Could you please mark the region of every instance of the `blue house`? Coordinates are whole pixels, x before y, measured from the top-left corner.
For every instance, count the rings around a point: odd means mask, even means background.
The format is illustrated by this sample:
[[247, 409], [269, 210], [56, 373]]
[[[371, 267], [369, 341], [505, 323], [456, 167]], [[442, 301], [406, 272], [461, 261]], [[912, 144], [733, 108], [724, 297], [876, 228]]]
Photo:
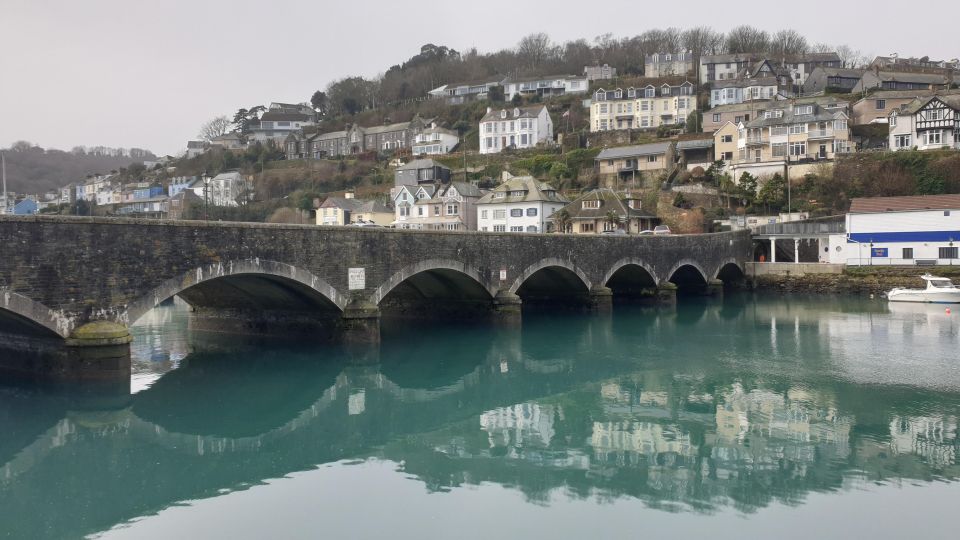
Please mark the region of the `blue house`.
[[13, 209], [13, 215], [32, 215], [37, 213], [38, 209], [38, 205], [36, 201], [30, 198], [26, 198], [15, 205]]

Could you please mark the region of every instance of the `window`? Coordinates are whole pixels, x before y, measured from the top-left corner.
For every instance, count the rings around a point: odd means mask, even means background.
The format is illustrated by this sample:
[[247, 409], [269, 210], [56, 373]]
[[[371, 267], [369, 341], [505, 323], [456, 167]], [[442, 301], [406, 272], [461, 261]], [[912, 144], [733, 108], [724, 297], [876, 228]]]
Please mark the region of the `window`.
[[894, 148], [909, 148], [911, 145], [911, 137], [908, 133], [907, 135], [896, 135], [894, 138]]
[[538, 227], [536, 226], [530, 225], [532, 226], [527, 226], [526, 231], [526, 232], [530, 233], [534, 233], [538, 232]]
[[942, 131], [938, 130], [933, 131], [925, 132], [923, 136], [925, 146], [926, 145], [931, 145], [942, 144]]
[[658, 156], [656, 155], [651, 155], [647, 156], [647, 162], [650, 163], [656, 163], [658, 160]]
[[945, 210], [943, 214], [944, 217], [948, 217], [951, 216], [951, 211], [949, 210]]
[[510, 232], [523, 232], [523, 230], [524, 230], [522, 226], [511, 226], [510, 228]]
[[440, 216], [440, 205], [434, 205], [433, 210], [434, 208], [433, 215], [436, 216]]
[[944, 117], [944, 109], [932, 109], [927, 112], [927, 119], [932, 121], [937, 120], [942, 120]]
[[813, 110], [813, 105], [803, 105], [801, 106], [799, 105], [794, 107], [794, 115], [805, 115], [812, 114]]
[[582, 223], [580, 226], [580, 232], [584, 233], [593, 232], [594, 232], [595, 228], [595, 227], [594, 223]]
[[589, 209], [596, 209], [600, 208], [600, 200], [583, 200], [582, 203], [582, 208]]
[[953, 246], [951, 247], [939, 247], [939, 259], [958, 259], [958, 247]]
[[608, 113], [608, 105], [606, 104], [600, 104], [599, 107], [599, 113], [604, 114]]
[[806, 142], [796, 142], [790, 144], [790, 155], [793, 156], [802, 157], [806, 155]]
[[513, 217], [522, 217], [523, 215], [523, 209], [511, 209], [510, 212], [510, 216]]
[[724, 135], [722, 136], [721, 137], [721, 142], [726, 143], [732, 143], [733, 137], [732, 135]]
[[504, 225], [494, 225], [493, 230], [493, 232], [505, 232], [506, 230], [506, 226]]
[[[877, 99], [875, 103], [875, 107], [877, 110], [881, 110], [885, 109], [885, 99]], [[906, 258], [908, 257], [903, 257]]]
[[488, 210], [481, 210], [481, 211], [480, 215], [481, 219], [487, 219], [488, 217]]
[[786, 156], [787, 148], [787, 143], [774, 143], [771, 145], [772, 151], [772, 156], [781, 158]]
[[722, 155], [722, 159], [725, 161], [732, 161], [733, 159], [733, 152], [731, 151], [729, 152], [724, 152]]
[[536, 208], [528, 208], [526, 211], [526, 215], [529, 217], [536, 217], [538, 214], [538, 209]]
[[642, 111], [646, 111], [650, 110], [650, 102], [644, 100], [640, 102], [640, 110]]
[[896, 127], [897, 123], [897, 115], [894, 114], [889, 116], [889, 126], [892, 127]]
[[719, 113], [714, 113], [713, 116], [713, 122], [717, 123], [721, 121], [721, 114]]
[[399, 209], [399, 215], [402, 216], [409, 216], [409, 212], [410, 210], [409, 206], [400, 206]]
[[807, 132], [807, 124], [792, 124], [789, 129], [790, 134], [801, 134]]
[[905, 259], [913, 259], [914, 257], [913, 252], [914, 254], [914, 249], [912, 248], [903, 248], [902, 251], [902, 258]]
[[447, 207], [446, 212], [447, 210], [447, 215], [458, 215], [459, 211], [458, 213], [459, 208], [457, 204], [448, 204]]
[[506, 211], [504, 210], [494, 210], [493, 217], [493, 219], [497, 220], [501, 220], [506, 218]]

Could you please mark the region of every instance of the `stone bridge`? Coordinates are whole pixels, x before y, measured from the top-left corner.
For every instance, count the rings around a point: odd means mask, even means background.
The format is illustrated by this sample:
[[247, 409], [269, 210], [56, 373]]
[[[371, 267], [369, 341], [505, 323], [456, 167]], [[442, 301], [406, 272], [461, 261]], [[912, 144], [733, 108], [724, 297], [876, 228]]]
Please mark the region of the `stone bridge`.
[[130, 340], [126, 328], [163, 301], [178, 295], [193, 307], [197, 328], [255, 334], [294, 332], [342, 337], [348, 341], [378, 341], [380, 312], [417, 318], [490, 316], [503, 319], [515, 319], [523, 306], [539, 305], [604, 307], [617, 297], [644, 297], [669, 302], [677, 292], [708, 293], [742, 277], [743, 263], [751, 259], [750, 233], [656, 236], [594, 236], [422, 231], [241, 223], [184, 222], [51, 216], [0, 216], [0, 331], [8, 343], [23, 336], [59, 341], [70, 347], [123, 345]]

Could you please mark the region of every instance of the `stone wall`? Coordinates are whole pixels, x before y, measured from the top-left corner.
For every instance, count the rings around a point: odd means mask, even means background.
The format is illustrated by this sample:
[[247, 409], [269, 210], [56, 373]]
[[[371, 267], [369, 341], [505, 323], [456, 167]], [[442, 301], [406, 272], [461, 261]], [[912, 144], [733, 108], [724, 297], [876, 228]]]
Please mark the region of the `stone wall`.
[[960, 281], [960, 266], [956, 267], [907, 267], [903, 268], [873, 267], [847, 268], [840, 273], [812, 273], [781, 275], [771, 274], [748, 276], [749, 281], [754, 290], [766, 293], [777, 293], [786, 292], [802, 294], [836, 295], [840, 294], [879, 296], [896, 287], [917, 288], [925, 288], [925, 283], [918, 277], [926, 273], [951, 278], [956, 282]]
[[[327, 308], [338, 312], [357, 300], [377, 305], [393, 288], [419, 272], [444, 270], [478, 284], [491, 298], [501, 290], [515, 293], [526, 278], [542, 267], [562, 268], [577, 276], [587, 288], [602, 287], [616, 268], [631, 261], [645, 267], [657, 283], [665, 283], [681, 264], [694, 265], [706, 281], [713, 280], [727, 262], [740, 265], [751, 257], [750, 236], [745, 232], [689, 236], [629, 236], [466, 233], [276, 224], [220, 223], [40, 216], [22, 217], [0, 216], [0, 245], [5, 246], [0, 261], [0, 311], [14, 312], [66, 337], [77, 327], [93, 320], [106, 320], [128, 325], [164, 299], [189, 289], [191, 304], [214, 308], [278, 309], [289, 306], [300, 309]], [[363, 268], [364, 284], [361, 290], [349, 290], [348, 275], [350, 268]]]

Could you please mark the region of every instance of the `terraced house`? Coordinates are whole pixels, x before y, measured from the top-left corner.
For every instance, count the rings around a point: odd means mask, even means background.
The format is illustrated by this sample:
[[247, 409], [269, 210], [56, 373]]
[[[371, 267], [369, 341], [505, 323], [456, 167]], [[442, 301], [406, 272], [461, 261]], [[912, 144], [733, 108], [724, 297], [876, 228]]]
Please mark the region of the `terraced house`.
[[829, 109], [813, 103], [800, 103], [792, 104], [785, 102], [764, 110], [760, 116], [750, 122], [738, 124], [737, 153], [732, 168], [738, 171], [747, 169], [754, 175], [783, 172], [784, 166], [811, 163], [833, 159], [837, 154], [849, 152], [851, 148], [847, 114], [841, 110]]
[[386, 152], [411, 148], [417, 136], [430, 126], [435, 125], [432, 119], [426, 119], [416, 116], [411, 121], [371, 127], [364, 127], [356, 125], [348, 126], [346, 130], [327, 133], [306, 135], [302, 133], [292, 133], [284, 140], [284, 148], [288, 159], [316, 159], [356, 154], [373, 151]]
[[625, 129], [641, 129], [656, 128], [662, 125], [675, 125], [685, 123], [688, 116], [698, 109], [694, 92], [694, 85], [688, 81], [678, 85], [663, 84], [659, 86], [649, 85], [645, 87], [609, 90], [599, 89], [594, 93], [591, 102], [590, 128], [592, 132]]

